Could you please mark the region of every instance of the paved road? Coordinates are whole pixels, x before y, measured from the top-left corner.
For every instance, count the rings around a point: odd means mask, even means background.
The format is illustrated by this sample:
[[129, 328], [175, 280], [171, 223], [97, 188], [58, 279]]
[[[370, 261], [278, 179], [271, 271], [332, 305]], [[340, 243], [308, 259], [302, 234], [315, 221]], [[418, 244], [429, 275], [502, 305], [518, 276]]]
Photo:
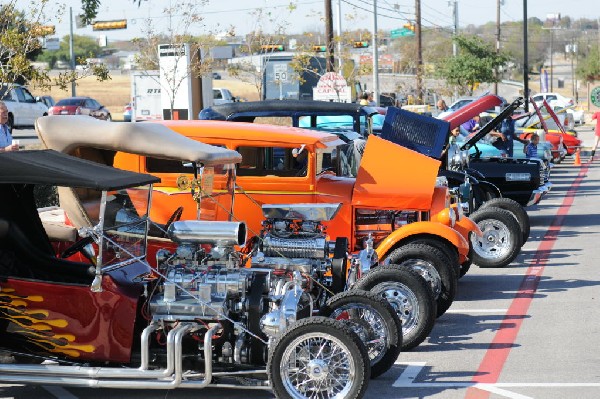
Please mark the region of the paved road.
[[[559, 399], [572, 398], [585, 399], [600, 398], [600, 358], [597, 353], [600, 330], [600, 275], [598, 271], [597, 244], [600, 240], [599, 196], [600, 192], [600, 160], [576, 168], [568, 158], [564, 163], [555, 168], [552, 178], [554, 189], [540, 205], [528, 209], [532, 226], [530, 238], [513, 264], [505, 269], [482, 269], [475, 267], [460, 281], [458, 297], [448, 313], [439, 318], [429, 339], [413, 351], [401, 354], [396, 365], [386, 374], [371, 382], [366, 397], [370, 399], [390, 398], [481, 399], [526, 399], [530, 398]], [[24, 386], [8, 387], [0, 387], [0, 398], [105, 398], [115, 394], [124, 399], [245, 398], [272, 398], [271, 393], [259, 391], [227, 390], [182, 391], [166, 392], [145, 390], [119, 391]], [[591, 138], [591, 132], [587, 128], [582, 136], [587, 144]]]

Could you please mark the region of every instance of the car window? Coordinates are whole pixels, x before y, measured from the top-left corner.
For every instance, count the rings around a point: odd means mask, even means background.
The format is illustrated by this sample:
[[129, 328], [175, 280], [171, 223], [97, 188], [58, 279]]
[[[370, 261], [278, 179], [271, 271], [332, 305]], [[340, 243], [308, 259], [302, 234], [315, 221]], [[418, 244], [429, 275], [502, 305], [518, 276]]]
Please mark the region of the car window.
[[84, 101], [84, 107], [87, 108], [92, 109], [94, 108], [93, 103], [91, 100], [88, 99]]
[[7, 91], [7, 87], [4, 87], [0, 88], [0, 100], [7, 101], [15, 101], [12, 95], [12, 91], [10, 90]]
[[21, 88], [21, 91], [23, 95], [24, 99], [25, 102], [34, 103], [36, 102], [35, 99], [27, 89], [23, 88]]
[[78, 106], [82, 105], [82, 101], [81, 99], [67, 98], [69, 99], [64, 99], [60, 100], [55, 104], [58, 106]]
[[274, 147], [239, 147], [236, 149], [242, 156], [242, 162], [238, 165], [237, 172], [238, 176], [264, 176], [271, 175], [283, 177], [303, 177], [307, 175], [308, 154], [308, 150], [305, 149], [299, 153], [297, 157], [293, 157], [292, 148]]
[[220, 90], [213, 90], [213, 98], [216, 99], [222, 99], [222, 94]]
[[552, 101], [553, 100], [557, 100], [557, 96], [555, 95], [547, 95], [546, 100], [548, 102]]
[[97, 109], [101, 108], [101, 105], [95, 100], [93, 99], [91, 99], [89, 100], [92, 107], [92, 108]]
[[15, 88], [14, 91], [15, 92], [17, 97], [20, 102], [25, 102], [25, 97], [21, 88]]

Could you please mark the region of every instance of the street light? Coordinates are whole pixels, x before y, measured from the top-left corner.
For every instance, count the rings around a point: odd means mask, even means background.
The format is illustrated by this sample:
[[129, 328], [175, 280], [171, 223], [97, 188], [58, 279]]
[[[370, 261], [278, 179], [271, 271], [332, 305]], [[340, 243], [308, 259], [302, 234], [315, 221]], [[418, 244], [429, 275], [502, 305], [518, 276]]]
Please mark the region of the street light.
[[551, 31], [550, 52], [550, 92], [553, 92], [553, 51], [554, 31], [562, 28], [555, 26], [559, 21], [560, 23], [561, 15], [559, 12], [554, 14], [547, 14], [546, 19], [546, 23], [550, 27], [542, 27], [542, 29], [546, 29]]

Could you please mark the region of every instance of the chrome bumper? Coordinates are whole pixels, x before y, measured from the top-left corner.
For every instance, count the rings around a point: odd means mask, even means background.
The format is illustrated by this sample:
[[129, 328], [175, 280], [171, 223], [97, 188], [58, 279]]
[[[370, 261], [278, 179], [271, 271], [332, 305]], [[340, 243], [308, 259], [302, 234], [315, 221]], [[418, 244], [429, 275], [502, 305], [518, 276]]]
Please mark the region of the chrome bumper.
[[550, 191], [551, 191], [552, 186], [552, 182], [547, 182], [532, 192], [530, 199], [527, 204], [526, 206], [530, 206], [538, 204], [541, 199]]

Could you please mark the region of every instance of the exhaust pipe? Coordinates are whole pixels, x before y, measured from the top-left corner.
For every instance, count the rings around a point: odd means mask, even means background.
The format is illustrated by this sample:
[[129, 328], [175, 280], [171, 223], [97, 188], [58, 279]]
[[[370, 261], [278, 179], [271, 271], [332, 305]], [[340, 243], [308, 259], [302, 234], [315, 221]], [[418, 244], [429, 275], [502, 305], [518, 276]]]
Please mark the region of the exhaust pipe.
[[[173, 389], [182, 385], [183, 372], [182, 338], [191, 331], [202, 327], [197, 323], [185, 323], [170, 331], [167, 338], [167, 369], [156, 371], [138, 369], [106, 368], [71, 366], [37, 365], [0, 365], [0, 382], [18, 383], [98, 388], [143, 389]], [[217, 330], [219, 326], [215, 325], [206, 332], [204, 338], [205, 372], [202, 380], [183, 382], [186, 387], [195, 388], [205, 388], [212, 380], [212, 336]], [[147, 381], [147, 379], [163, 379], [168, 371], [172, 379], [164, 381]], [[174, 364], [174, 376], [173, 370], [169, 370], [169, 363]], [[152, 332], [144, 330], [143, 339], [145, 333], [147, 337]], [[156, 329], [156, 325], [147, 327]], [[108, 378], [124, 378], [118, 380]], [[137, 381], [141, 378], [145, 381]]]
[[246, 240], [246, 224], [242, 222], [208, 221], [188, 220], [190, 221], [178, 221], [171, 224], [168, 229], [168, 235], [171, 240], [179, 244], [189, 243], [190, 244], [208, 244], [222, 246], [226, 246], [243, 245]]

